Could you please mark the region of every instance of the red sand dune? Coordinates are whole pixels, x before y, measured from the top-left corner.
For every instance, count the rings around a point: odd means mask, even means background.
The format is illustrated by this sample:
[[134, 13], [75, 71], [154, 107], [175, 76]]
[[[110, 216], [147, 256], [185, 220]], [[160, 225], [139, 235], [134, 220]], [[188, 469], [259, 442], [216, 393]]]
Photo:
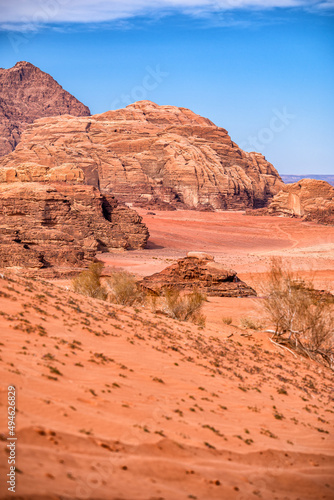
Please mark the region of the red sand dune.
[[[175, 321], [141, 307], [127, 308], [80, 296], [66, 289], [67, 283], [55, 283], [12, 277], [8, 273], [0, 281], [0, 330], [1, 427], [0, 498], [44, 499], [173, 500], [194, 499], [203, 500], [228, 499], [329, 500], [334, 497], [333, 372], [327, 368], [273, 345], [265, 332], [240, 329], [241, 316], [261, 316], [257, 308], [260, 300], [210, 298], [206, 305], [207, 327], [202, 330], [192, 324]], [[254, 218], [231, 213], [163, 212], [145, 219], [151, 233], [151, 250], [103, 255], [108, 267], [124, 267], [141, 275], [153, 273], [189, 250], [206, 250], [237, 271], [242, 279], [262, 280], [270, 254], [286, 256], [294, 268], [309, 272], [310, 263], [317, 278], [329, 284], [333, 277], [334, 228], [305, 224], [293, 219]], [[4, 479], [8, 469], [6, 458], [7, 385], [15, 385], [17, 392], [17, 454], [16, 495], [7, 491]], [[222, 322], [224, 315], [234, 319], [229, 327]]]

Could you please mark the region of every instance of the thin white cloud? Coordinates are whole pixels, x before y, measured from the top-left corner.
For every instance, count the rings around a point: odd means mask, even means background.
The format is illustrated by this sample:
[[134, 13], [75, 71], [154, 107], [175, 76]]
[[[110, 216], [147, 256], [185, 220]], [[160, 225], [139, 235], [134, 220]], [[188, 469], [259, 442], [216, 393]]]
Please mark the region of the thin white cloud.
[[324, 0], [326, 1], [321, 1], [321, 2], [317, 4], [317, 8], [321, 10], [329, 10], [334, 9], [334, 1], [332, 0]]
[[309, 8], [321, 11], [334, 9], [334, 0], [0, 0], [0, 26], [3, 30], [24, 31], [31, 31], [45, 25], [64, 23], [97, 23], [121, 20], [143, 15], [152, 17], [174, 12], [190, 15], [198, 17], [219, 12], [236, 11], [247, 9], [267, 10], [274, 8]]

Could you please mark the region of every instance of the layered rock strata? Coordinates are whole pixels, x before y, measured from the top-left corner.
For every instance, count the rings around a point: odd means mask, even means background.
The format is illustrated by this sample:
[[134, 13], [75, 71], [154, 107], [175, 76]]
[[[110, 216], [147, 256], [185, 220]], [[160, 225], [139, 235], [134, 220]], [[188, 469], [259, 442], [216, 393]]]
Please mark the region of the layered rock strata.
[[303, 216], [316, 211], [326, 211], [330, 209], [334, 210], [334, 187], [325, 181], [310, 179], [303, 179], [295, 183], [285, 185], [281, 191], [275, 196], [268, 207], [268, 212], [278, 214], [299, 216]]
[[51, 185], [41, 183], [29, 182], [27, 183], [12, 183], [0, 184], [0, 267], [18, 267], [38, 268], [54, 266], [76, 266], [92, 259], [98, 252], [109, 251], [116, 248], [132, 249], [145, 247], [148, 237], [148, 231], [136, 212], [124, 206], [119, 206], [112, 196], [103, 196], [94, 186], [73, 186], [65, 184]]
[[141, 101], [122, 109], [88, 117], [63, 116], [39, 119], [27, 128], [14, 152], [2, 158], [0, 162], [0, 181], [24, 182], [45, 180], [87, 184], [97, 186], [104, 193], [111, 193], [120, 201], [143, 205], [149, 203], [200, 209], [243, 209], [263, 206], [284, 186], [275, 168], [259, 153], [246, 153], [233, 142], [225, 129], [217, 127], [209, 120], [198, 115], [187, 109], [170, 106], [160, 106], [148, 101]]
[[167, 289], [176, 289], [186, 292], [192, 292], [196, 290], [209, 296], [230, 297], [239, 297], [256, 296], [256, 292], [245, 283], [238, 278], [236, 271], [224, 269], [224, 266], [214, 261], [213, 257], [206, 254], [192, 252], [185, 258], [180, 259], [176, 262], [162, 271], [144, 278], [140, 283], [141, 287], [146, 291], [158, 295]]
[[324, 181], [311, 179], [303, 179], [295, 183], [285, 185], [283, 189], [274, 197], [268, 207], [255, 210], [246, 210], [247, 215], [263, 216], [264, 215], [295, 217], [299, 217], [307, 221], [312, 221], [324, 224], [334, 225], [334, 188], [328, 183]]

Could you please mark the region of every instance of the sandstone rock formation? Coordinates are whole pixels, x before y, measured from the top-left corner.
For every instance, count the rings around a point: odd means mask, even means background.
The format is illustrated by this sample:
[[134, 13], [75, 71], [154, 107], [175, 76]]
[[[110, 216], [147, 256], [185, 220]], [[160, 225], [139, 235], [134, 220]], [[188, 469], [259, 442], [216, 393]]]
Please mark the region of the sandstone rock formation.
[[53, 116], [67, 114], [78, 116], [90, 116], [89, 109], [61, 87], [51, 76], [28, 62], [20, 61], [13, 68], [7, 69], [0, 68], [0, 156], [10, 153], [15, 148], [19, 141], [22, 133], [28, 125], [38, 118], [46, 116]]
[[[143, 289], [154, 294], [159, 294], [165, 289], [171, 289], [175, 288], [181, 291], [191, 292], [197, 290], [210, 296], [231, 297], [237, 297], [256, 296], [256, 292], [245, 283], [238, 278], [236, 272], [232, 270], [226, 270], [221, 264], [214, 262], [213, 258], [199, 252], [197, 256], [191, 256], [180, 259], [175, 263], [160, 272], [144, 278], [140, 283]], [[195, 254], [195, 251], [190, 254]]]
[[27, 128], [14, 152], [0, 159], [0, 180], [21, 182], [45, 180], [89, 184], [100, 188], [103, 193], [111, 193], [122, 202], [130, 202], [141, 205], [151, 202], [200, 209], [235, 209], [254, 208], [263, 206], [284, 186], [276, 170], [261, 154], [244, 152], [231, 140], [226, 130], [215, 126], [211, 121], [196, 114], [189, 110], [172, 106], [160, 106], [148, 101], [141, 101], [122, 109], [88, 117], [63, 116], [39, 119]]
[[[94, 169], [82, 168], [82, 164], [60, 163], [54, 158], [56, 165], [44, 164], [43, 154], [40, 162], [30, 161], [21, 161], [21, 156], [14, 153], [13, 162], [14, 168], [5, 169], [0, 175], [0, 267], [17, 266], [36, 268], [61, 265], [73, 266], [91, 259], [100, 251], [107, 251], [113, 248], [143, 248], [148, 240], [148, 230], [137, 213], [125, 206], [119, 205], [113, 196], [107, 193], [104, 197], [94, 186], [98, 186]], [[67, 92], [50, 76], [29, 63], [21, 62], [9, 70], [0, 69], [0, 155], [8, 153], [14, 149], [19, 141], [22, 133], [35, 119], [42, 117], [52, 126], [52, 116], [67, 114], [65, 121], [72, 118], [68, 115], [81, 116], [90, 116], [90, 110]], [[36, 151], [30, 155], [34, 158], [40, 148], [36, 143]]]
[[274, 197], [268, 208], [268, 214], [279, 215], [304, 217], [308, 220], [312, 220], [329, 223], [334, 223], [334, 188], [328, 183], [324, 181], [311, 179], [304, 179], [293, 184], [285, 185], [283, 189]]
[[148, 238], [148, 231], [136, 212], [124, 206], [119, 206], [112, 196], [104, 196], [93, 186], [74, 186], [64, 183], [56, 185], [30, 182], [28, 183], [8, 183], [0, 184], [0, 268], [16, 266], [34, 268], [57, 266], [75, 266], [93, 258], [97, 252], [108, 251], [114, 248], [140, 248], [145, 246]]

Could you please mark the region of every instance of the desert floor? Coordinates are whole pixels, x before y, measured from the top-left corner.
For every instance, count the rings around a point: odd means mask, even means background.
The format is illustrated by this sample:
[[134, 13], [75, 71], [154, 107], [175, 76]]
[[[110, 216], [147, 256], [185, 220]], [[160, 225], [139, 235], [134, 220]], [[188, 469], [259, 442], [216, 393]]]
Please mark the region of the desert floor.
[[[18, 276], [14, 270], [0, 277], [0, 378], [1, 382], [0, 405], [1, 423], [0, 498], [42, 499], [175, 500], [188, 499], [209, 500], [224, 499], [330, 500], [334, 498], [333, 373], [330, 369], [271, 344], [266, 328], [270, 327], [261, 310], [261, 299], [210, 298], [205, 306], [207, 325], [203, 330], [190, 323], [176, 321], [141, 307], [123, 307], [77, 295], [70, 290], [70, 282], [27, 279]], [[152, 236], [147, 250], [104, 254], [99, 257], [105, 262], [105, 275], [114, 269], [126, 269], [140, 276], [159, 271], [192, 249], [214, 254], [216, 260], [237, 271], [240, 278], [260, 291], [271, 256], [280, 255], [305, 278], [313, 278], [318, 288], [334, 289], [334, 228], [302, 222], [296, 219], [245, 216], [241, 213], [157, 212], [152, 216], [141, 210]], [[17, 402], [16, 494], [7, 491], [7, 388], [15, 385]], [[259, 331], [241, 329], [240, 320], [251, 316], [263, 325]], [[222, 323], [225, 316], [232, 317], [232, 325]]]
[[[190, 211], [166, 212], [162, 211], [148, 212], [144, 210], [138, 210], [150, 231], [148, 250], [144, 250], [109, 254], [100, 254], [99, 258], [105, 263], [106, 271], [125, 269], [139, 277], [149, 275], [162, 270], [178, 258], [185, 257], [188, 251], [204, 251], [214, 256], [215, 260], [236, 271], [239, 277], [257, 290], [260, 296], [263, 289], [271, 259], [274, 255], [283, 258], [288, 267], [304, 280], [312, 280], [317, 288], [334, 292], [334, 227], [323, 226], [291, 218], [275, 217], [259, 217], [247, 216], [240, 212], [205, 213]], [[206, 306], [207, 321], [221, 324], [221, 316], [231, 316], [237, 320], [244, 316], [258, 316], [261, 312], [256, 301], [249, 299], [232, 299], [210, 298]]]

